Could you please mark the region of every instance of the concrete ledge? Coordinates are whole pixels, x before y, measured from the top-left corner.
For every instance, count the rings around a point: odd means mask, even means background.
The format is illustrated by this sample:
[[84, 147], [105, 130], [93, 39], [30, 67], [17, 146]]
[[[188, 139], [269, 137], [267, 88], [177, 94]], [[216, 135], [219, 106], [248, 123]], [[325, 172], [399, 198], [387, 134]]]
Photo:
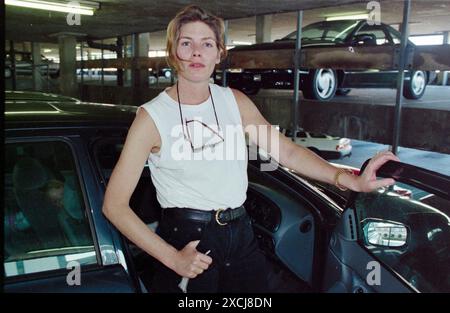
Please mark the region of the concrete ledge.
[[[300, 99], [300, 126], [306, 130], [326, 133], [332, 135], [385, 144], [391, 144], [392, 138], [394, 113], [395, 107], [393, 106], [338, 102], [322, 102]], [[450, 154], [450, 111], [430, 109], [409, 108], [405, 107], [402, 110], [402, 122], [399, 145], [401, 146]], [[265, 95], [261, 96], [257, 95], [251, 98], [270, 123], [286, 127], [290, 126], [292, 113], [292, 97], [272, 97]]]
[[[300, 119], [299, 124], [306, 130], [326, 133], [332, 135], [385, 144], [391, 144], [392, 138], [394, 113], [395, 107], [386, 105], [334, 102], [323, 102], [300, 99]], [[400, 146], [433, 151], [450, 154], [450, 111], [431, 109], [409, 108], [405, 106], [402, 110], [402, 124], [400, 136]], [[83, 101], [132, 105], [138, 106], [156, 97], [164, 88], [137, 88], [113, 86], [83, 85]], [[290, 127], [292, 113], [292, 100], [291, 96], [270, 95], [264, 93], [251, 97], [261, 112], [271, 124]]]

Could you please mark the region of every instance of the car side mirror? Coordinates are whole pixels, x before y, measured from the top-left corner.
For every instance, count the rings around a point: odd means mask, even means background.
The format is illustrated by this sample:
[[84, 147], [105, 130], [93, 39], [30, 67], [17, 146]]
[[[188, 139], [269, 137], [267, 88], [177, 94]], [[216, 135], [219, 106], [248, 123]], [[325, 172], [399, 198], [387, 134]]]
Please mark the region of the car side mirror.
[[399, 248], [404, 246], [407, 244], [408, 232], [408, 228], [403, 224], [397, 222], [374, 219], [368, 219], [363, 221], [363, 225], [364, 239], [366, 243], [377, 246], [386, 247]]

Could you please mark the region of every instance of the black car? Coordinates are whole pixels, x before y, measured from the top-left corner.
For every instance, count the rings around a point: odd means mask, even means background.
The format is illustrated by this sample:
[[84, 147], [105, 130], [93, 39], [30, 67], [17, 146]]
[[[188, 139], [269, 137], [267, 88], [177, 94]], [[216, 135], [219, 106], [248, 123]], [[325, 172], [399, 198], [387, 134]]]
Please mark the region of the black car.
[[[400, 44], [401, 34], [390, 26], [382, 23], [378, 25], [369, 25], [366, 20], [338, 20], [336, 21], [325, 21], [314, 23], [304, 27], [302, 31], [302, 49], [322, 47], [347, 47], [388, 45], [392, 46]], [[395, 88], [398, 70], [389, 71], [373, 69], [363, 70], [336, 70], [327, 68], [317, 69], [300, 68], [300, 87], [305, 98], [325, 101], [333, 98], [335, 94], [345, 95], [349, 93], [351, 88]], [[261, 88], [292, 89], [294, 80], [293, 69], [289, 68], [244, 69], [228, 69], [227, 74], [228, 86], [239, 89], [248, 94], [256, 94]], [[432, 71], [417, 71], [405, 71], [403, 95], [409, 99], [418, 99], [422, 97], [428, 84], [436, 78], [436, 73]], [[283, 38], [271, 43], [265, 43], [248, 46], [240, 46], [233, 48], [229, 52], [268, 50], [274, 50], [295, 49], [296, 32], [292, 32]], [[217, 82], [222, 82], [222, 73], [216, 73], [215, 78]], [[408, 45], [415, 46], [412, 42], [408, 40]]]
[[[20, 101], [16, 99], [5, 102], [4, 235], [4, 292], [151, 292], [154, 259], [123, 237], [102, 214], [103, 196], [109, 179], [120, 154], [129, 128], [135, 116], [136, 107], [128, 106], [46, 101]], [[385, 177], [392, 177], [413, 192], [411, 197], [404, 197], [387, 189], [365, 194], [341, 193], [331, 186], [302, 178], [250, 148], [248, 169], [249, 185], [245, 207], [252, 220], [257, 239], [268, 260], [268, 270], [260, 275], [267, 275], [273, 292], [450, 292], [450, 177], [402, 163], [389, 162], [378, 173]], [[149, 227], [156, 229], [161, 212], [147, 165], [143, 171], [129, 205]]]

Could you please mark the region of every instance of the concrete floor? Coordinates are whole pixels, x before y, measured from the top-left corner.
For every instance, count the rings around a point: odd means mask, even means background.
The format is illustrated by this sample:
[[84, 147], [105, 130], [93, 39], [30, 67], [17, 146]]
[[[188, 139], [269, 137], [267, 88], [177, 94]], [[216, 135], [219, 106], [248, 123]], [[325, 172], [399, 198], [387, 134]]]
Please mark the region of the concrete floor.
[[[396, 89], [382, 88], [367, 88], [361, 89], [355, 88], [346, 96], [336, 96], [329, 102], [339, 102], [360, 103], [363, 105], [381, 105], [394, 106], [396, 97]], [[418, 100], [410, 100], [403, 97], [403, 106], [406, 107], [433, 109], [450, 110], [450, 86], [445, 86], [429, 85], [427, 88], [422, 98]], [[286, 90], [267, 89], [259, 91], [258, 96], [265, 95], [275, 96], [283, 98], [293, 98], [293, 90]], [[303, 99], [301, 92], [300, 94], [301, 99]]]
[[[358, 103], [382, 105], [394, 106], [396, 97], [396, 89], [389, 89], [352, 89], [350, 93], [346, 96], [336, 96], [333, 100], [341, 102], [344, 101], [352, 103]], [[403, 98], [403, 103], [404, 107], [418, 108], [435, 109], [447, 110], [450, 111], [450, 86], [441, 86], [431, 85], [426, 88], [423, 98], [416, 100], [412, 100]]]

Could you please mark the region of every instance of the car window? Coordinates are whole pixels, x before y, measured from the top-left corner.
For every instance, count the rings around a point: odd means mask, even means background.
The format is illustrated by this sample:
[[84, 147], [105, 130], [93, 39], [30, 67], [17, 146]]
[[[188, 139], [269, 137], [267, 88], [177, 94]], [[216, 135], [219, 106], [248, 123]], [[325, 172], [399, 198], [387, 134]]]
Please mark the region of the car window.
[[367, 41], [363, 44], [379, 45], [390, 44], [389, 38], [387, 37], [385, 32], [383, 28], [380, 26], [375, 25], [373, 26], [369, 25], [365, 25], [359, 30], [355, 33], [355, 37], [359, 35], [359, 36], [364, 35], [368, 35], [371, 39]]
[[[160, 218], [161, 208], [157, 200], [156, 194], [156, 190], [151, 180], [150, 173], [147, 162], [146, 164], [134, 192], [130, 200], [130, 207], [146, 224], [155, 229]], [[120, 156], [126, 138], [111, 138], [97, 141], [94, 145], [94, 157], [98, 168], [106, 187], [113, 170]]]
[[386, 31], [388, 32], [392, 39], [394, 44], [400, 44], [401, 40], [401, 35], [397, 30], [392, 27], [388, 25], [386, 25]]
[[297, 134], [297, 138], [306, 138], [307, 137], [305, 132], [301, 131], [300, 130]]
[[411, 190], [408, 198], [388, 189], [383, 189], [371, 193], [359, 194], [355, 202], [355, 207], [357, 214], [361, 244], [373, 254], [376, 258], [401, 276], [419, 291], [424, 292], [450, 292], [450, 201], [408, 185], [402, 184], [402, 188]]
[[[307, 26], [302, 29], [302, 41], [308, 42], [309, 41], [323, 41], [340, 42], [344, 41], [349, 34], [360, 21], [344, 20], [340, 20], [338, 21], [329, 21], [314, 23]], [[294, 31], [286, 36], [281, 40], [296, 40], [296, 32]]]
[[73, 155], [68, 144], [62, 141], [11, 143], [6, 144], [4, 222], [4, 268], [6, 277], [66, 268], [69, 261], [77, 261], [80, 265], [93, 264], [97, 263], [97, 259], [92, 236], [81, 191], [79, 179], [74, 163]]
[[328, 137], [324, 134], [316, 133], [310, 133], [310, 136], [313, 138], [326, 138]]

